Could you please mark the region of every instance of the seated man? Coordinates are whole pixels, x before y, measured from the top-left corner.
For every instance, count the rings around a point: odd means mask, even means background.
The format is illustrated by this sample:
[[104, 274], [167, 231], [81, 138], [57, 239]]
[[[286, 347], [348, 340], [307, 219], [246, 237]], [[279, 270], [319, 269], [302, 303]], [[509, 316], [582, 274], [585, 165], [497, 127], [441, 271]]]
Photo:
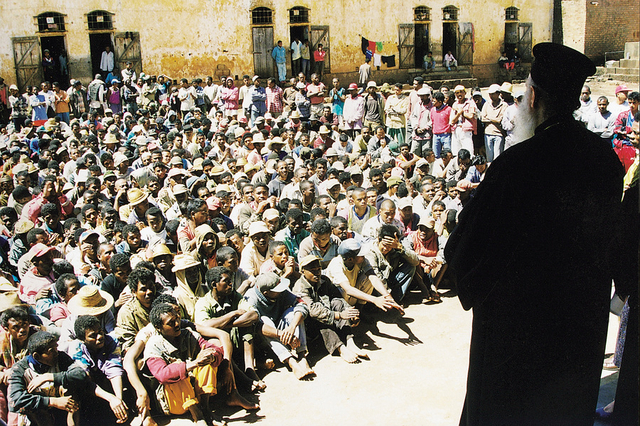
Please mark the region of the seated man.
[[149, 323], [149, 313], [151, 308], [151, 304], [156, 296], [155, 274], [146, 268], [141, 266], [134, 269], [127, 278], [127, 283], [133, 296], [128, 302], [126, 302], [118, 312], [117, 319], [117, 326], [115, 331], [123, 350], [126, 351], [134, 342], [137, 333], [145, 326]]
[[289, 251], [284, 241], [272, 241], [269, 246], [270, 259], [265, 262], [260, 269], [260, 273], [273, 272], [279, 276], [290, 280], [290, 282], [295, 282], [300, 276], [295, 259], [289, 255]]
[[347, 303], [336, 286], [325, 276], [321, 274], [321, 259], [313, 254], [302, 259], [300, 266], [302, 274], [301, 278], [295, 283], [293, 292], [300, 297], [309, 306], [309, 315], [306, 325], [308, 332], [311, 336], [321, 334], [325, 347], [330, 355], [338, 351], [341, 357], [348, 363], [358, 363], [360, 358], [369, 359], [368, 355], [358, 348], [353, 339], [351, 328], [359, 323], [359, 311]]
[[[120, 349], [117, 341], [105, 333], [100, 322], [96, 317], [89, 315], [82, 315], [77, 318], [74, 325], [76, 340], [70, 342], [67, 352], [72, 359], [82, 365], [96, 386], [95, 395], [107, 402], [115, 418], [110, 416], [106, 407], [100, 406], [99, 401], [91, 400], [91, 412], [100, 414], [99, 418], [111, 424], [116, 423], [124, 423], [128, 418], [127, 406], [123, 400], [123, 384], [122, 377], [124, 373]], [[98, 408], [94, 407], [98, 402]]]
[[72, 297], [76, 294], [80, 287], [78, 279], [73, 273], [65, 273], [60, 276], [50, 288], [47, 297], [39, 298], [36, 303], [36, 313], [44, 316], [50, 319], [57, 326], [61, 326], [63, 321], [70, 313], [68, 309], [67, 304]]
[[395, 225], [403, 234], [405, 230], [404, 224], [400, 220], [396, 219], [396, 203], [390, 199], [385, 199], [381, 204], [379, 210], [378, 215], [373, 217], [366, 222], [362, 229], [362, 236], [366, 241], [371, 242], [377, 240], [379, 231], [383, 224]]
[[404, 246], [400, 243], [401, 232], [394, 226], [385, 224], [380, 229], [377, 242], [371, 245], [370, 251], [366, 254], [366, 258], [373, 269], [377, 277], [391, 289], [391, 295], [396, 302], [400, 302], [404, 297], [408, 291], [413, 279], [419, 260], [415, 253], [410, 250], [405, 250]]
[[34, 266], [26, 272], [18, 288], [21, 300], [31, 305], [35, 305], [38, 293], [42, 291], [47, 291], [55, 281], [52, 271], [53, 265], [53, 252], [56, 247], [49, 247], [41, 243], [36, 243], [25, 256], [30, 257], [31, 261]]
[[311, 369], [306, 358], [307, 351], [305, 330], [303, 321], [309, 314], [307, 305], [299, 298], [289, 291], [289, 280], [280, 278], [273, 272], [260, 275], [256, 280], [255, 286], [248, 290], [240, 306], [244, 311], [254, 311], [259, 315], [262, 326], [262, 333], [273, 351], [283, 364], [288, 365], [299, 380], [315, 376], [315, 372]]
[[229, 333], [235, 348], [242, 349], [244, 354], [245, 373], [258, 383], [257, 387], [264, 388], [263, 384], [255, 372], [255, 364], [253, 344], [253, 334], [254, 326], [258, 319], [258, 314], [254, 311], [246, 311], [238, 308], [243, 297], [233, 287], [233, 274], [231, 270], [223, 266], [218, 266], [208, 270], [205, 276], [206, 283], [211, 290], [196, 302], [195, 311], [195, 322], [204, 326], [221, 329]]
[[79, 417], [77, 413], [79, 406], [79, 396], [85, 388], [89, 387], [89, 378], [81, 366], [75, 363], [66, 353], [58, 352], [56, 336], [48, 332], [40, 331], [31, 336], [28, 343], [28, 353], [30, 354], [14, 365], [9, 382], [9, 408], [11, 412], [24, 414], [34, 424], [43, 424], [60, 426], [79, 424]]
[[[163, 303], [155, 306], [150, 312], [150, 320], [158, 334], [151, 336], [146, 344], [144, 352], [144, 361], [151, 374], [160, 382], [156, 394], [165, 414], [181, 415], [189, 411], [195, 423], [200, 426], [206, 425], [204, 414], [210, 412], [208, 404], [210, 396], [219, 393], [228, 395], [227, 404], [248, 409], [258, 409], [257, 405], [251, 403], [238, 394], [230, 363], [224, 359], [223, 349], [207, 342], [197, 332], [182, 328], [180, 316], [170, 304]], [[194, 377], [194, 384], [192, 384], [190, 375]]]
[[[419, 260], [419, 267], [416, 268], [416, 273], [424, 285], [423, 290], [426, 286], [427, 294], [427, 301], [441, 303], [441, 298], [437, 291], [437, 285], [442, 277], [446, 268], [443, 268], [444, 257], [443, 252], [444, 248], [439, 243], [437, 234], [435, 231], [435, 219], [426, 216], [420, 219], [417, 231], [410, 233], [408, 237], [402, 240], [406, 250], [415, 252]], [[432, 289], [432, 284], [436, 284], [436, 290]]]
[[275, 240], [280, 241], [284, 241], [289, 251], [290, 255], [297, 259], [300, 245], [305, 238], [309, 236], [309, 232], [304, 227], [304, 214], [302, 210], [297, 208], [290, 208], [285, 215], [285, 223], [288, 225], [283, 229], [277, 232], [275, 236]]
[[[223, 246], [218, 249], [216, 253], [216, 260], [218, 265], [226, 267], [231, 271], [232, 277], [232, 288], [243, 296], [246, 291], [253, 283], [255, 279], [251, 279], [239, 266], [239, 261], [238, 252], [232, 246]], [[227, 239], [227, 243], [229, 243], [229, 239]]]
[[316, 219], [311, 226], [311, 235], [301, 242], [298, 254], [298, 260], [300, 260], [308, 255], [312, 254], [322, 258], [322, 264], [324, 270], [332, 259], [335, 258], [338, 252], [338, 247], [340, 244], [340, 240], [337, 236], [333, 235], [331, 225], [327, 219]]

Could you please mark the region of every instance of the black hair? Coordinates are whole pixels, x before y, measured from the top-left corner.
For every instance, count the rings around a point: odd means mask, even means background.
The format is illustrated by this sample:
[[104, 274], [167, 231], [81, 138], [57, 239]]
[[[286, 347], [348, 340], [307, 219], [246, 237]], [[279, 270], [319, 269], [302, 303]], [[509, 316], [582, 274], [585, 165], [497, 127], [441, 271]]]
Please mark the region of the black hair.
[[271, 241], [269, 244], [268, 251], [270, 256], [273, 256], [273, 252], [274, 253], [276, 248], [283, 246], [286, 247], [286, 243], [283, 241]]
[[152, 309], [156, 306], [161, 303], [166, 303], [175, 305], [179, 305], [178, 301], [177, 300], [173, 295], [166, 293], [162, 293], [155, 298], [152, 303], [151, 306]]
[[383, 224], [378, 233], [378, 239], [381, 240], [386, 237], [396, 238], [396, 235], [399, 239], [401, 235], [400, 232], [396, 226], [388, 224]]
[[36, 354], [41, 355], [52, 343], [56, 343], [58, 339], [55, 335], [49, 332], [45, 331], [39, 331], [30, 336], [28, 341], [27, 350], [29, 354], [34, 355]]
[[325, 219], [318, 219], [313, 222], [310, 229], [311, 233], [314, 233], [318, 235], [324, 235], [332, 232], [331, 226], [329, 222]]
[[136, 266], [126, 280], [129, 287], [133, 293], [137, 292], [139, 282], [147, 284], [151, 282], [155, 283], [155, 274], [150, 270], [144, 267], [140, 267]]
[[[227, 246], [224, 246], [219, 248], [216, 252], [216, 262], [220, 265], [224, 264], [224, 263], [234, 255], [238, 256], [238, 255], [235, 249], [231, 247]], [[234, 229], [233, 231], [238, 231]]]
[[122, 236], [124, 240], [126, 240], [130, 234], [138, 234], [141, 232], [140, 231], [136, 225], [132, 224], [128, 224], [123, 227], [122, 232]]
[[14, 306], [4, 311], [0, 317], [0, 323], [3, 328], [7, 329], [8, 325], [10, 319], [14, 319], [18, 321], [29, 321], [29, 317], [28, 313], [24, 307], [18, 306]]
[[67, 292], [67, 282], [71, 280], [78, 281], [78, 278], [72, 273], [64, 273], [58, 277], [55, 283], [55, 288], [58, 295], [62, 297], [66, 296]]
[[482, 155], [477, 155], [473, 157], [472, 164], [474, 166], [485, 164], [486, 164], [487, 160], [485, 159], [487, 158]]
[[310, 222], [314, 222], [316, 217], [319, 216], [325, 217], [327, 216], [327, 212], [321, 207], [315, 207], [311, 209], [310, 214]]
[[440, 102], [444, 103], [445, 100], [445, 96], [442, 92], [438, 91], [433, 94], [433, 99]]
[[471, 155], [469, 151], [463, 148], [458, 151], [458, 160], [466, 160], [471, 158]]
[[55, 214], [60, 215], [60, 211], [58, 205], [53, 203], [47, 203], [42, 206], [40, 214], [40, 218], [51, 214]]
[[170, 304], [166, 303], [162, 303], [154, 306], [151, 310], [149, 315], [149, 319], [150, 323], [155, 327], [153, 328], [160, 329], [162, 326], [162, 316], [171, 313], [175, 313], [174, 308]]
[[12, 207], [4, 207], [0, 208], [0, 216], [8, 216], [12, 219], [17, 221], [18, 219], [18, 215], [16, 210]]
[[202, 200], [203, 199], [195, 198], [197, 199], [192, 199], [188, 201], [187, 208], [187, 218], [191, 219], [193, 214], [197, 211], [202, 208], [202, 206], [206, 205], [206, 201]]
[[46, 232], [44, 229], [40, 228], [32, 228], [32, 229], [28, 231], [26, 238], [29, 246], [33, 246], [37, 241], [37, 237], [40, 235], [45, 235], [46, 237]]
[[69, 261], [65, 260], [61, 260], [54, 263], [52, 268], [54, 276], [56, 279], [67, 273], [74, 275], [74, 267]]
[[399, 198], [403, 198], [408, 196], [409, 194], [409, 192], [406, 184], [404, 181], [400, 183], [397, 190], [396, 195]]
[[113, 273], [116, 269], [121, 267], [125, 265], [129, 265], [130, 267], [130, 257], [128, 254], [124, 253], [116, 253], [110, 258], [109, 263], [109, 267]]
[[379, 168], [371, 168], [369, 172], [369, 178], [370, 180], [378, 176], [382, 176], [383, 174], [382, 170]]
[[85, 217], [86, 219], [86, 213], [91, 210], [96, 210], [97, 212], [97, 208], [95, 205], [91, 204], [85, 204], [82, 208], [81, 213], [84, 219]]
[[176, 219], [172, 219], [167, 222], [165, 226], [165, 229], [168, 235], [172, 235], [176, 233], [178, 228], [180, 225], [180, 220]]
[[232, 272], [229, 268], [222, 266], [217, 266], [208, 270], [205, 275], [205, 281], [210, 287], [214, 287], [216, 283], [220, 282], [223, 274], [228, 274], [226, 275], [232, 276]]
[[334, 228], [338, 227], [340, 225], [349, 223], [348, 222], [345, 218], [337, 215], [332, 218], [331, 217], [330, 224], [332, 228]]
[[100, 321], [95, 316], [91, 315], [80, 315], [75, 321], [74, 325], [74, 329], [75, 337], [83, 342], [85, 339], [86, 330], [92, 330], [98, 328], [102, 329]]
[[22, 185], [17, 185], [12, 192], [13, 199], [17, 201], [23, 198], [30, 197], [32, 196], [32, 195], [27, 187]]
[[304, 216], [304, 212], [300, 209], [296, 208], [292, 208], [287, 211], [285, 218], [286, 222], [287, 222], [291, 219], [297, 220], [298, 219], [303, 217]]

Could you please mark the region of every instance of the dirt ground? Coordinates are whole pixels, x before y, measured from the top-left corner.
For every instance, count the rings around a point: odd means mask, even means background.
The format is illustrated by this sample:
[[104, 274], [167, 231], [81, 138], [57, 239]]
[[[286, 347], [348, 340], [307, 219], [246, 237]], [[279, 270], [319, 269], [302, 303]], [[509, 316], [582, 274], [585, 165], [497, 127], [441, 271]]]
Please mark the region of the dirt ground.
[[[254, 413], [226, 408], [215, 411], [226, 419], [229, 424], [256, 423], [262, 426], [285, 426], [342, 424], [352, 426], [386, 425], [401, 426], [436, 425], [457, 425], [464, 401], [472, 314], [463, 310], [453, 291], [443, 290], [443, 303], [435, 305], [418, 304], [419, 293], [410, 295], [412, 303], [407, 307], [405, 316], [396, 323], [384, 320], [384, 315], [377, 315], [373, 320], [363, 321], [361, 333], [355, 338], [370, 355], [371, 360], [354, 365], [347, 364], [340, 357], [327, 355], [318, 340], [309, 345], [314, 355], [309, 358], [317, 376], [313, 381], [298, 381], [284, 366], [267, 373], [264, 379], [267, 385], [266, 391], [252, 398], [261, 405], [261, 409]], [[599, 406], [603, 406], [614, 397], [617, 373], [603, 370]], [[618, 81], [588, 81], [594, 97], [605, 95], [613, 102]], [[613, 354], [618, 327], [618, 317], [610, 315], [606, 354]], [[193, 424], [189, 419], [159, 419], [161, 425], [181, 426]], [[524, 90], [524, 84], [514, 85], [514, 90]], [[639, 89], [627, 84], [633, 91]]]
[[[472, 315], [463, 309], [452, 291], [443, 290], [443, 303], [435, 305], [418, 304], [419, 293], [410, 296], [414, 303], [406, 308], [406, 315], [397, 323], [385, 322], [384, 315], [376, 315], [377, 321], [364, 321], [362, 327], [367, 331], [356, 338], [372, 359], [352, 366], [336, 356], [328, 356], [318, 340], [309, 345], [314, 355], [310, 359], [317, 376], [313, 381], [298, 381], [284, 366], [267, 373], [264, 379], [268, 389], [253, 398], [262, 408], [254, 413], [226, 408], [215, 412], [223, 416], [230, 425], [248, 423], [264, 426], [285, 426], [342, 424], [352, 426], [391, 425], [396, 426], [457, 425], [464, 400]], [[616, 374], [603, 372], [603, 386], [608, 383], [608, 393], [602, 396], [602, 405], [606, 404], [614, 391]], [[607, 348], [609, 354], [614, 351], [618, 322], [617, 317], [611, 315]], [[158, 419], [161, 425], [185, 426], [193, 423], [186, 419]]]

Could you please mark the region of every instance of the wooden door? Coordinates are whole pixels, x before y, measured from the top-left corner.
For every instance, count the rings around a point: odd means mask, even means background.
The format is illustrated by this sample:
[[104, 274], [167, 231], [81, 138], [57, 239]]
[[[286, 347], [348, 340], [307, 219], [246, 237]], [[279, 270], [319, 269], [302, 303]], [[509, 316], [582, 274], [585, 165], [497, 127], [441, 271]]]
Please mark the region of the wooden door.
[[474, 40], [474, 33], [473, 24], [469, 22], [459, 22], [458, 55], [457, 59], [459, 65], [473, 65]]
[[42, 81], [42, 71], [40, 49], [39, 41], [38, 37], [17, 37], [12, 39], [14, 54], [14, 59], [17, 81], [17, 85], [22, 93], [26, 86], [39, 86]]
[[114, 34], [114, 43], [115, 63], [119, 70], [125, 69], [127, 62], [131, 61], [137, 76], [139, 76], [142, 72], [142, 58], [141, 51], [140, 36], [138, 32], [122, 32]]
[[311, 52], [315, 51], [319, 43], [323, 44], [323, 48], [326, 53], [324, 64], [324, 73], [327, 73], [331, 71], [330, 63], [330, 47], [329, 26], [311, 26], [310, 31], [310, 42]]
[[399, 42], [398, 46], [399, 52], [399, 68], [415, 68], [415, 28], [413, 23], [409, 24], [398, 24], [399, 36]]
[[274, 76], [274, 68], [275, 62], [271, 56], [274, 45], [273, 27], [254, 27], [252, 30], [253, 48], [254, 68], [254, 72], [264, 80], [269, 77]]
[[524, 62], [532, 62], [532, 23], [520, 23], [518, 26], [518, 49], [520, 58]]

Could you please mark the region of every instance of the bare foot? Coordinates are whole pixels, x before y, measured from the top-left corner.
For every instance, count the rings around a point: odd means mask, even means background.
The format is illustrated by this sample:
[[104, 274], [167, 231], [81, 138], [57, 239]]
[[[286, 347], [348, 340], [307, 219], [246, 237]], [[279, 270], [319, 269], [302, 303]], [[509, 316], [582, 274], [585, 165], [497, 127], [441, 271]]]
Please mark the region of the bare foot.
[[238, 393], [237, 389], [234, 389], [229, 395], [227, 401], [226, 400], [227, 405], [232, 406], [237, 406], [245, 409], [246, 410], [257, 410], [260, 408], [258, 404], [254, 404], [243, 397]]
[[150, 416], [148, 416], [141, 422], [142, 426], [158, 426], [158, 425], [154, 419]]
[[275, 368], [275, 361], [272, 359], [268, 358], [263, 362], [258, 363], [258, 368], [267, 370], [271, 370]]
[[298, 361], [294, 358], [292, 356], [289, 360], [289, 364], [293, 372], [297, 379], [301, 380], [315, 376], [315, 372], [311, 369], [305, 357], [300, 361]]
[[347, 341], [347, 345], [346, 346], [360, 358], [364, 359], [369, 360], [369, 355], [356, 345], [354, 340], [352, 338]]
[[352, 364], [360, 362], [358, 358], [357, 354], [352, 351], [344, 345], [343, 345], [339, 347], [339, 353], [342, 359], [348, 363]]

